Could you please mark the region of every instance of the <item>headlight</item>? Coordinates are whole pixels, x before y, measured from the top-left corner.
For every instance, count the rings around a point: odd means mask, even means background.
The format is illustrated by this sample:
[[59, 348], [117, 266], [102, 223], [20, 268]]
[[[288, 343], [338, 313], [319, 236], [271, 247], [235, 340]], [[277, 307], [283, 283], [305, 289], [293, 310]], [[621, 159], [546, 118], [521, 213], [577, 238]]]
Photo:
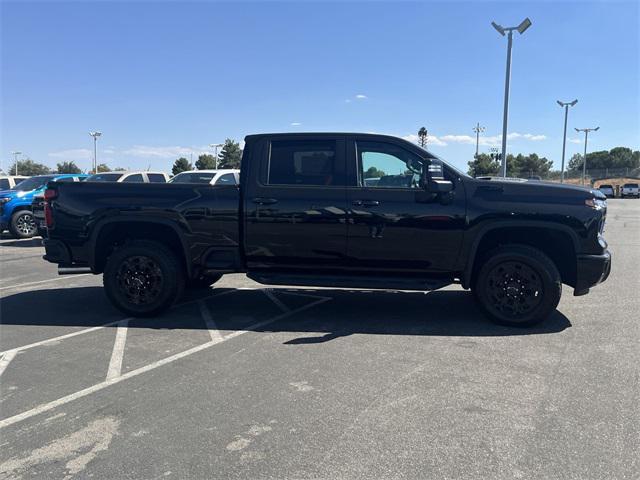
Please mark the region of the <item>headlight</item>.
[[592, 208], [597, 210], [606, 209], [607, 205], [607, 204], [606, 200], [603, 200], [595, 198], [590, 198], [592, 199], [586, 199], [585, 201], [585, 205]]

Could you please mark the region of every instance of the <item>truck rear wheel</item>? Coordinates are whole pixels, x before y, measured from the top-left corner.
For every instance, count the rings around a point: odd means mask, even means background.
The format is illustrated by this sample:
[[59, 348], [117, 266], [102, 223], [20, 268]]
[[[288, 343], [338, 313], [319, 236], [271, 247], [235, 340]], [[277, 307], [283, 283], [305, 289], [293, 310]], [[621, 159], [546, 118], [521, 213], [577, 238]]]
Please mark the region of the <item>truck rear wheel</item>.
[[37, 227], [33, 217], [33, 213], [29, 210], [20, 210], [12, 215], [9, 227], [10, 232], [14, 237], [22, 239], [33, 237], [37, 232]]
[[473, 287], [475, 298], [489, 318], [498, 323], [514, 326], [529, 326], [544, 321], [555, 309], [560, 301], [562, 285], [561, 277], [554, 263], [541, 251], [525, 245], [512, 245], [497, 248], [488, 254], [476, 277]]
[[154, 316], [169, 308], [181, 295], [184, 285], [184, 275], [181, 263], [174, 253], [161, 244], [150, 241], [134, 241], [118, 249], [108, 258], [103, 275], [103, 283], [108, 298], [116, 308], [128, 315], [142, 317]]

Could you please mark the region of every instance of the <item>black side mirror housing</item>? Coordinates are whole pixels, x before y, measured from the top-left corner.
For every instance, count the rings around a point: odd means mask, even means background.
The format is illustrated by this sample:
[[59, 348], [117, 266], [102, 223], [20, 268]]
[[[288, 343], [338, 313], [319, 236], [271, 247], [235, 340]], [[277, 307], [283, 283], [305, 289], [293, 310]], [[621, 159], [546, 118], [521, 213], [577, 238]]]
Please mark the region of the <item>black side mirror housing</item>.
[[443, 179], [429, 179], [426, 186], [426, 190], [432, 193], [443, 194], [451, 192], [453, 189], [453, 184], [451, 181]]
[[425, 165], [424, 168], [423, 177], [424, 187], [426, 191], [435, 194], [445, 194], [451, 192], [453, 189], [453, 183], [450, 181], [444, 178], [443, 166], [441, 161], [434, 159], [430, 163]]

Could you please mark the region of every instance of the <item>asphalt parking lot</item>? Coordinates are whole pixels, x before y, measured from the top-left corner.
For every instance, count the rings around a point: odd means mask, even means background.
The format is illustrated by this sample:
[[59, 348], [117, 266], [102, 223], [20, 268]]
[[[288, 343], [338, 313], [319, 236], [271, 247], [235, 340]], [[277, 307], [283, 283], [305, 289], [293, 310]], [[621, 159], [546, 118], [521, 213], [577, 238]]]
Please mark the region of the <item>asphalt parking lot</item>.
[[266, 288], [239, 275], [226, 276], [215, 288], [189, 295], [167, 314], [157, 319], [126, 319], [109, 305], [101, 289], [101, 276], [57, 276], [56, 267], [43, 261], [40, 240], [0, 240], [0, 309], [0, 478], [90, 478], [94, 479], [217, 478], [640, 478], [640, 423], [640, 200], [611, 200], [606, 233], [615, 260], [609, 280], [584, 297], [573, 297], [567, 286], [556, 315], [542, 325], [527, 330], [496, 326], [481, 317], [469, 293], [455, 287], [431, 293], [383, 292], [295, 288]]

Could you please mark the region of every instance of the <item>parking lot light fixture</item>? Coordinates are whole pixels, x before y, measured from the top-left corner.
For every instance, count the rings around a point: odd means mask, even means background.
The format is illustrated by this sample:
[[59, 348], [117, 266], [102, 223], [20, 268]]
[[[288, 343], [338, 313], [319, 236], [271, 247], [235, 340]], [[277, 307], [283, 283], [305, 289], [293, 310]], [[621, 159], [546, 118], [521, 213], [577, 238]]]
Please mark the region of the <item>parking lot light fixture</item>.
[[503, 36], [507, 35], [508, 40], [506, 68], [504, 101], [503, 122], [502, 142], [501, 175], [502, 177], [506, 177], [507, 156], [506, 152], [507, 144], [508, 105], [509, 101], [511, 61], [511, 57], [513, 32], [515, 30], [522, 34], [533, 24], [527, 16], [518, 26], [512, 27], [503, 27], [495, 22], [491, 22], [492, 26]]
[[568, 112], [569, 107], [574, 106], [579, 101], [576, 99], [571, 102], [564, 102], [557, 100], [558, 105], [565, 108], [564, 125], [563, 143], [562, 152], [561, 175], [560, 183], [563, 183], [564, 181], [565, 159], [566, 139]]
[[89, 132], [89, 135], [93, 137], [94, 141], [94, 149], [93, 168], [93, 174], [97, 174], [97, 138], [101, 136], [103, 132], [97, 131], [92, 131], [94, 132]]
[[223, 146], [222, 142], [217, 144], [209, 144], [209, 147], [214, 149], [214, 163], [215, 169], [217, 169], [218, 155], [218, 148]]
[[584, 152], [583, 163], [582, 185], [585, 185], [586, 175], [587, 148], [588, 136], [589, 132], [594, 131], [598, 131], [600, 127], [598, 126], [599, 127], [591, 128], [587, 128], [581, 129], [575, 128], [576, 132], [584, 132], [585, 134]]
[[23, 153], [20, 151], [12, 151], [11, 154], [14, 155], [15, 171], [15, 175], [18, 176], [18, 155], [20, 155]]

